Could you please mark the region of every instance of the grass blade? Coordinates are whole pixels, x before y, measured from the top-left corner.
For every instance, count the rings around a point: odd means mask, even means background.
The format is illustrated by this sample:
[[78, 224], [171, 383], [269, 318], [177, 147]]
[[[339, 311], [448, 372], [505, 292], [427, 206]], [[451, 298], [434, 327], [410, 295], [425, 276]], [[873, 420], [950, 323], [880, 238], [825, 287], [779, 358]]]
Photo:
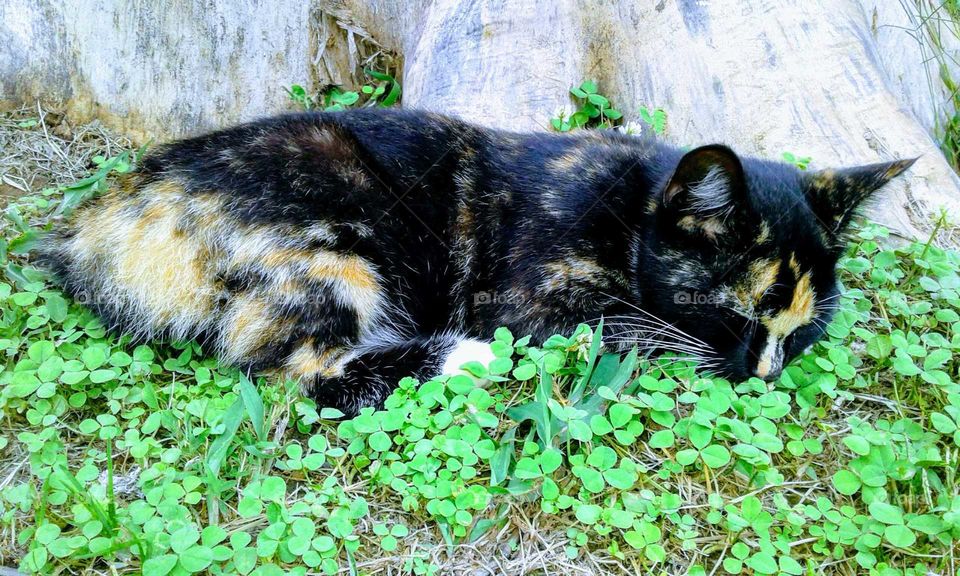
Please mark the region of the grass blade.
[[237, 432], [245, 414], [243, 399], [238, 398], [228, 409], [223, 418], [224, 430], [211, 445], [205, 462], [208, 469], [214, 477], [218, 477], [219, 471], [223, 461], [228, 453], [230, 445]]
[[264, 428], [265, 422], [265, 412], [263, 402], [257, 390], [245, 374], [241, 374], [240, 379], [239, 392], [258, 439], [262, 441], [266, 440], [266, 433]]

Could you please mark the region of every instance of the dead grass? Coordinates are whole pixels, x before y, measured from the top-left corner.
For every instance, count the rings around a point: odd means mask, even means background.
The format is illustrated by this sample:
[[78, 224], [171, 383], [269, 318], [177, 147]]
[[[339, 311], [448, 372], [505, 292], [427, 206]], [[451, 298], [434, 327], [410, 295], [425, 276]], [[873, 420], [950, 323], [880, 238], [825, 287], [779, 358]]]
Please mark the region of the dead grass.
[[109, 132], [98, 122], [77, 126], [70, 126], [61, 111], [45, 108], [37, 104], [0, 114], [0, 204], [5, 204], [9, 198], [38, 193], [43, 189], [68, 184], [86, 175], [93, 166], [92, 158], [101, 155], [108, 157], [132, 146], [129, 138]]

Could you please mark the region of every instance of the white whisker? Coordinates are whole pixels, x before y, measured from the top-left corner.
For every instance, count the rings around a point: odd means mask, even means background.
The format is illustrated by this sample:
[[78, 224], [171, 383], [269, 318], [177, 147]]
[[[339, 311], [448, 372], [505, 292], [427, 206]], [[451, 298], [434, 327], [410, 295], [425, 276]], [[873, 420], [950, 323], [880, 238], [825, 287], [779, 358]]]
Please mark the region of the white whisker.
[[634, 304], [607, 293], [600, 292], [601, 295], [611, 298], [621, 303], [626, 305], [640, 313], [658, 322], [664, 326], [669, 327], [673, 330], [682, 334], [689, 339], [694, 340], [705, 345], [707, 344], [681, 330], [674, 325], [663, 320], [651, 313], [641, 308]]

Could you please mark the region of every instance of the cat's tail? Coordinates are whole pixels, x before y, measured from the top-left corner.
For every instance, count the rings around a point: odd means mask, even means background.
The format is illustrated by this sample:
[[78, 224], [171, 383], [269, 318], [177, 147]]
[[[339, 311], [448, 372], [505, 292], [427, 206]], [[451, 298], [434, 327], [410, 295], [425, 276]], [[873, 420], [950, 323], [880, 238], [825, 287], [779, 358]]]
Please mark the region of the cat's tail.
[[399, 317], [390, 304], [376, 266], [365, 258], [335, 249], [336, 234], [324, 220], [291, 224], [242, 221], [235, 213], [236, 196], [201, 188], [188, 190], [173, 175], [133, 173], [122, 180], [108, 192], [82, 205], [70, 218], [58, 224], [41, 245], [39, 264], [53, 273], [71, 296], [90, 307], [112, 329], [147, 339], [198, 340], [223, 361], [256, 370], [278, 368], [293, 374], [327, 373], [327, 366], [347, 349], [367, 337], [389, 317]]
[[144, 338], [193, 339], [209, 330], [223, 311], [218, 302], [223, 290], [216, 280], [218, 263], [211, 239], [200, 220], [216, 216], [216, 206], [203, 206], [203, 199], [189, 198], [183, 188], [166, 179], [144, 184], [138, 174], [124, 176], [109, 192], [83, 204], [70, 218], [57, 224], [41, 243], [37, 263], [52, 273], [70, 295], [93, 310], [112, 328]]

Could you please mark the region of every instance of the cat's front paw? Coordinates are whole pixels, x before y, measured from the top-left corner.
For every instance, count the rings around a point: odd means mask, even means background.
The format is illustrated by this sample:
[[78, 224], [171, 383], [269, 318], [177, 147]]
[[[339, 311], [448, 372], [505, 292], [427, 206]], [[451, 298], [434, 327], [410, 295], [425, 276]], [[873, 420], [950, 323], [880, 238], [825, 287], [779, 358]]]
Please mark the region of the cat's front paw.
[[486, 367], [496, 358], [489, 343], [471, 339], [466, 339], [458, 342], [446, 358], [442, 366], [441, 374], [453, 375], [460, 374], [469, 374], [461, 368], [466, 363], [474, 361], [478, 362]]

